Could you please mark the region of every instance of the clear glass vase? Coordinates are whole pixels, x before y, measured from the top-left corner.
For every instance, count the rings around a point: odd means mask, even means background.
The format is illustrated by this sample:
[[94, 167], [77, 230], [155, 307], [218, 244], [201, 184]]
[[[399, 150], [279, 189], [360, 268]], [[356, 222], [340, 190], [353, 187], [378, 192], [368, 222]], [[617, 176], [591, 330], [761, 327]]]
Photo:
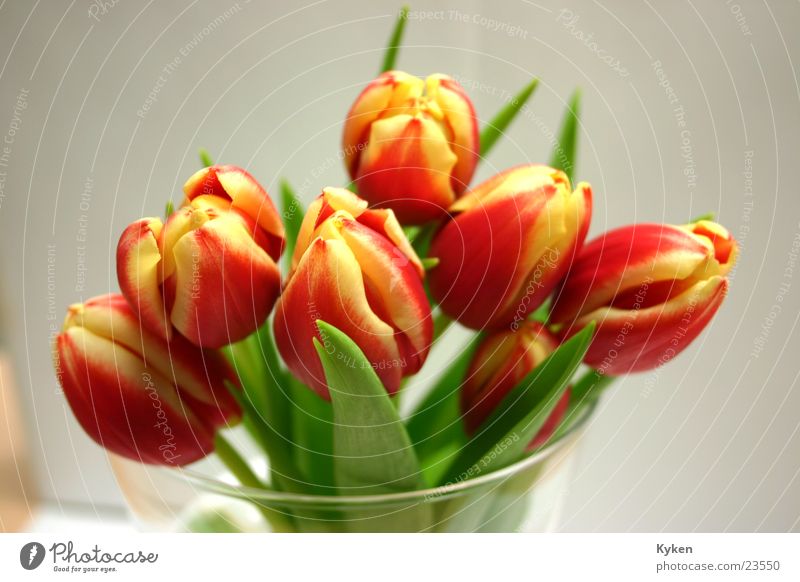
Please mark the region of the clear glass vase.
[[570, 476], [572, 464], [584, 429], [594, 410], [591, 406], [585, 409], [569, 430], [540, 450], [511, 466], [471, 479], [431, 489], [379, 495], [342, 496], [328, 495], [305, 495], [243, 487], [235, 484], [234, 478], [211, 459], [189, 468], [175, 469], [142, 465], [119, 457], [112, 457], [112, 463], [119, 485], [140, 528], [149, 531], [228, 532], [544, 532], [556, 529]]

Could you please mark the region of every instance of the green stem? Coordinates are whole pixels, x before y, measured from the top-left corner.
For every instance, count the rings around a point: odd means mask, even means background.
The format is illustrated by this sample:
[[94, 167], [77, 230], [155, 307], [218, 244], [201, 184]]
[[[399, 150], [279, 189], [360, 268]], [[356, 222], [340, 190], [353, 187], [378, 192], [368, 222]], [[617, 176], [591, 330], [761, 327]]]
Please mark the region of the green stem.
[[[250, 488], [267, 489], [245, 460], [226, 438], [218, 432], [215, 437], [215, 452], [223, 463], [243, 486]], [[276, 532], [289, 532], [294, 531], [285, 515], [262, 505], [255, 500], [250, 500], [258, 509]]]
[[440, 310], [438, 314], [434, 318], [433, 324], [434, 326], [434, 342], [443, 335], [445, 331], [449, 328], [453, 321], [450, 317]]
[[265, 489], [265, 486], [253, 471], [249, 465], [238, 452], [221, 433], [217, 433], [215, 439], [215, 451], [224, 464], [236, 477], [242, 485], [247, 487]]

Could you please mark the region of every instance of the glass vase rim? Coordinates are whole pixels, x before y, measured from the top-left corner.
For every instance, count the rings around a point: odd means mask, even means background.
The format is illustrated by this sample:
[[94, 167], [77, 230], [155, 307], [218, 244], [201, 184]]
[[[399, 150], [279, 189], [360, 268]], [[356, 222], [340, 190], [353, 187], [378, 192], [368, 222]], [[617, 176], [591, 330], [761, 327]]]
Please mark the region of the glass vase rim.
[[592, 416], [597, 404], [593, 402], [585, 406], [569, 429], [534, 453], [512, 464], [471, 479], [459, 480], [443, 485], [407, 491], [371, 494], [328, 495], [309, 493], [298, 493], [250, 487], [229, 483], [185, 467], [177, 471], [182, 478], [211, 492], [235, 498], [267, 502], [271, 504], [317, 506], [357, 505], [372, 506], [378, 504], [387, 504], [420, 501], [431, 499], [447, 499], [467, 493], [476, 488], [498, 482], [517, 474], [555, 454], [569, 443], [569, 437], [578, 433]]

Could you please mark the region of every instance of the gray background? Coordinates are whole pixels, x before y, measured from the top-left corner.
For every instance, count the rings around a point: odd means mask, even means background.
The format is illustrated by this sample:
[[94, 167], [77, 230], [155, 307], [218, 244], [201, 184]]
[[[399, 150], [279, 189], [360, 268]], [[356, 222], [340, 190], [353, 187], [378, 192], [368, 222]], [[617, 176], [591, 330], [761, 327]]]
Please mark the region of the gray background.
[[[592, 234], [632, 221], [682, 222], [711, 210], [738, 237], [743, 251], [727, 300], [717, 318], [695, 344], [667, 368], [618, 382], [591, 424], [568, 495], [562, 528], [569, 531], [775, 531], [800, 530], [800, 459], [797, 322], [800, 304], [800, 268], [791, 252], [800, 235], [799, 171], [800, 99], [796, 69], [800, 7], [796, 2], [653, 1], [461, 2], [416, 2], [398, 67], [420, 75], [446, 71], [468, 85], [480, 116], [487, 119], [533, 75], [542, 79], [527, 116], [519, 119], [506, 139], [481, 166], [477, 180], [517, 162], [548, 160], [552, 133], [573, 88], [581, 86], [584, 98], [578, 177], [593, 183], [596, 197]], [[197, 168], [196, 148], [206, 145], [216, 159], [247, 166], [272, 192], [286, 175], [309, 201], [324, 186], [346, 181], [336, 154], [344, 114], [360, 88], [375, 74], [398, 3], [392, 2], [138, 2], [33, 2], [8, 0], [0, 3], [0, 139], [13, 133], [0, 208], [0, 317], [4, 342], [14, 356], [40, 494], [65, 503], [122, 504], [104, 454], [85, 437], [66, 410], [52, 372], [48, 339], [70, 302], [116, 288], [112, 253], [123, 226], [141, 215], [160, 214], [168, 197], [178, 202], [182, 181]], [[138, 115], [162, 74], [162, 85], [149, 110]], [[670, 101], [657, 68], [665, 74], [677, 102]], [[686, 127], [679, 127], [675, 109], [682, 106]], [[26, 109], [14, 114], [22, 90]]]

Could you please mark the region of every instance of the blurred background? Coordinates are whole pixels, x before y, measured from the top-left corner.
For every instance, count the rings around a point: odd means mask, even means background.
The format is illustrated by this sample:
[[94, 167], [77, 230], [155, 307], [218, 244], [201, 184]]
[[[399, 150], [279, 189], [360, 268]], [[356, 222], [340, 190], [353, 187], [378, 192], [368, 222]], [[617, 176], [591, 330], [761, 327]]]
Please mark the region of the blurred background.
[[[800, 5], [793, 2], [680, 1], [635, 3], [622, 0], [552, 2], [528, 0], [435, 2], [418, 0], [412, 6], [398, 67], [418, 75], [447, 72], [465, 85], [482, 120], [488, 119], [533, 76], [542, 80], [528, 108], [480, 168], [475, 182], [516, 163], [548, 160], [566, 102], [578, 86], [583, 93], [577, 178], [593, 183], [596, 199], [591, 235], [634, 221], [681, 223], [709, 211], [737, 237], [742, 251], [726, 304], [704, 334], [669, 367], [621, 380], [604, 399], [585, 436], [560, 522], [563, 531], [800, 531], [800, 390], [800, 335], [796, 331], [800, 310], [800, 90], [795, 63], [800, 57]], [[0, 530], [74, 527], [75, 522], [124, 527], [124, 506], [105, 453], [85, 436], [70, 414], [52, 371], [50, 343], [69, 304], [117, 288], [113, 251], [122, 228], [141, 215], [162, 215], [166, 200], [181, 201], [181, 183], [198, 168], [197, 148], [206, 146], [216, 160], [245, 166], [273, 193], [282, 177], [289, 179], [306, 203], [325, 186], [347, 183], [338, 152], [342, 122], [352, 100], [377, 71], [399, 3], [387, 1], [180, 1], [76, 0], [61, 3], [12, 1], [0, 2], [0, 369]]]

